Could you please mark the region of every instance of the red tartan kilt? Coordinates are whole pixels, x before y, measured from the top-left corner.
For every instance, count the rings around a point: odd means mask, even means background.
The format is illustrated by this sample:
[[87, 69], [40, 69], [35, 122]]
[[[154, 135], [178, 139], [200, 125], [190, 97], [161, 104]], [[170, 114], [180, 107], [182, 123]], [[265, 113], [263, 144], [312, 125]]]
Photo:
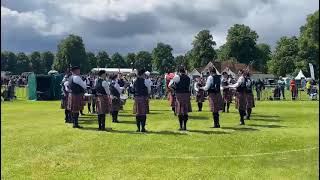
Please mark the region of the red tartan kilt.
[[192, 109], [190, 99], [190, 93], [177, 93], [176, 96], [175, 108], [176, 114], [181, 115], [186, 115], [189, 113], [187, 112], [192, 112]]
[[241, 93], [237, 92], [236, 95], [236, 100], [235, 107], [240, 110], [246, 110], [246, 105], [247, 104], [246, 100], [247, 102], [246, 97], [246, 93]]
[[222, 110], [223, 100], [221, 94], [222, 93], [209, 93], [209, 104], [211, 112], [220, 112], [218, 111]]
[[144, 96], [138, 96], [134, 97], [134, 102], [133, 113], [140, 116], [141, 115], [146, 115], [148, 113], [147, 110], [147, 101], [148, 97]]
[[251, 94], [247, 94], [246, 98], [247, 102], [246, 108], [251, 108], [255, 107], [254, 97], [253, 93], [249, 93]]
[[81, 95], [75, 95], [69, 94], [68, 98], [67, 109], [73, 112], [78, 112], [83, 109], [83, 97], [82, 93]]
[[201, 90], [202, 91], [198, 91], [196, 95], [196, 102], [200, 102], [198, 103], [203, 102], [205, 101], [205, 92]]
[[224, 90], [226, 91], [223, 91], [223, 101], [228, 103], [232, 102], [232, 99], [233, 95], [232, 91], [228, 90]]
[[109, 96], [107, 95], [100, 95], [102, 96], [97, 96], [96, 101], [96, 108], [97, 114], [108, 114], [110, 111], [110, 103]]

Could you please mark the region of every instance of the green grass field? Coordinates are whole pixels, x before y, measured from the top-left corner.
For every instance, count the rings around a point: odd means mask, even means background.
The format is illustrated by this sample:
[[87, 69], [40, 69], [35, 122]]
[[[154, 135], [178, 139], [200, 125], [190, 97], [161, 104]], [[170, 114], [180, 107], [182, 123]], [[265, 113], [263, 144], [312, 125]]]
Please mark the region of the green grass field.
[[211, 114], [208, 110], [208, 101], [204, 106], [204, 112], [196, 112], [196, 105], [193, 100], [194, 111], [190, 115], [188, 124], [189, 132], [178, 132], [178, 120], [171, 112], [167, 102], [163, 100], [151, 100], [151, 112], [147, 119], [147, 129], [149, 133], [144, 134], [136, 133], [135, 119], [132, 113], [132, 100], [128, 101], [124, 109], [119, 116], [120, 124], [111, 124], [111, 117], [107, 116], [106, 126], [113, 129], [110, 133], [97, 131], [97, 122], [96, 117], [89, 115], [80, 117], [80, 122], [84, 129], [74, 129], [68, 124], [64, 123], [64, 112], [59, 107], [60, 101], [42, 102], [17, 100], [13, 102], [1, 102], [1, 179], [118, 179], [279, 179], [319, 179], [319, 101], [262, 101], [256, 103], [257, 107], [253, 109], [252, 119], [246, 122], [246, 126], [238, 126], [239, 115], [232, 105], [230, 114], [220, 114], [221, 129], [210, 128], [213, 122]]

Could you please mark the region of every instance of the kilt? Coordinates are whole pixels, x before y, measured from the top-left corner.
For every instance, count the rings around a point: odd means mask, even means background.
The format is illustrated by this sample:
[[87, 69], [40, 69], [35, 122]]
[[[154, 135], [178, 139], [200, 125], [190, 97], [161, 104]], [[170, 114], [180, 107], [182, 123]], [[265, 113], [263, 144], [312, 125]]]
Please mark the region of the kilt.
[[69, 94], [67, 102], [67, 109], [71, 111], [72, 112], [78, 112], [83, 109], [83, 94], [77, 95]]
[[175, 107], [176, 97], [172, 94], [174, 93], [169, 92], [171, 93], [168, 93], [168, 99], [171, 107]]
[[205, 92], [202, 90], [201, 90], [197, 92], [196, 97], [196, 102], [201, 103], [205, 101]]
[[181, 115], [186, 115], [189, 113], [187, 112], [192, 112], [192, 109], [190, 99], [190, 95], [192, 94], [188, 93], [176, 93], [176, 97], [175, 108], [176, 114]]
[[247, 110], [248, 108], [252, 108], [255, 107], [254, 97], [253, 93], [248, 93], [246, 97], [247, 104], [246, 105]]
[[236, 101], [235, 106], [237, 109], [245, 111], [246, 109], [247, 102], [245, 101], [247, 101], [246, 97], [246, 93], [240, 92], [242, 93], [238, 92], [236, 94]]
[[96, 108], [97, 114], [108, 114], [110, 111], [110, 103], [109, 96], [107, 95], [100, 95], [96, 97]]
[[229, 89], [225, 89], [223, 92], [223, 101], [227, 103], [231, 103], [232, 102], [233, 92], [230, 90]]
[[68, 101], [68, 96], [63, 96], [61, 100], [61, 109], [67, 109]]
[[221, 109], [222, 111], [223, 100], [221, 94], [222, 93], [209, 93], [209, 104], [211, 112], [215, 112], [215, 113], [220, 111]]
[[111, 98], [111, 111], [119, 111], [121, 108], [121, 100], [118, 98]]
[[147, 101], [148, 97], [146, 96], [138, 96], [134, 97], [134, 102], [133, 113], [139, 116], [142, 115], [146, 115], [148, 113], [147, 110]]

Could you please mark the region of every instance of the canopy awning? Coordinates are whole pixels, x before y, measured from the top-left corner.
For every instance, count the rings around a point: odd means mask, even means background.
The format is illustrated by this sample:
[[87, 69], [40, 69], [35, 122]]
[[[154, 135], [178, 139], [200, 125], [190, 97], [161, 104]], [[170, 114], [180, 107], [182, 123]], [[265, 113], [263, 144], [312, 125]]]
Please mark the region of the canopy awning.
[[298, 74], [295, 78], [297, 80], [299, 80], [303, 78], [306, 78], [303, 73], [301, 69], [300, 70]]

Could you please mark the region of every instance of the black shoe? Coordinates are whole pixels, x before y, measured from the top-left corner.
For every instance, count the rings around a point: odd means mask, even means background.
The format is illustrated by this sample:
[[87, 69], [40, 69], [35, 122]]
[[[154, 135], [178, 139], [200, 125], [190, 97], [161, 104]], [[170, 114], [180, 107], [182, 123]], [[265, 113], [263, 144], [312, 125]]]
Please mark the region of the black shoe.
[[244, 121], [240, 121], [240, 125], [245, 125]]
[[146, 129], [142, 129], [141, 132], [147, 132]]
[[250, 120], [250, 117], [248, 116], [247, 115], [246, 120]]

